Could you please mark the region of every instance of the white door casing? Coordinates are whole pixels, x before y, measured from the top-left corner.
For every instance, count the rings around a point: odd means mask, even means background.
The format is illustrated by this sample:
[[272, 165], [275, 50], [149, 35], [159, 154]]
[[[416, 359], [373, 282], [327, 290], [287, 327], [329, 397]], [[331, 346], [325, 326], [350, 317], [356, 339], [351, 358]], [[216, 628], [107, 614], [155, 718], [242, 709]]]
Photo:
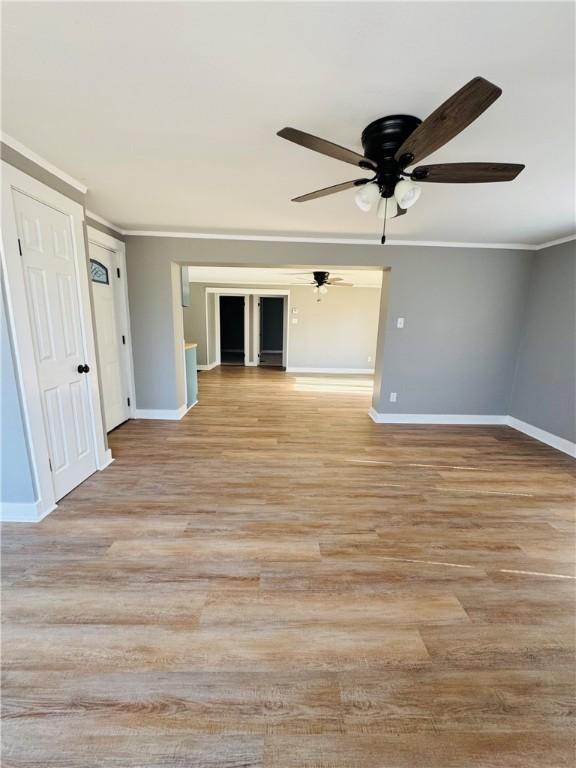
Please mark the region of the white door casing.
[[117, 287], [117, 282], [122, 274], [115, 252], [95, 242], [89, 241], [89, 258], [103, 266], [108, 282], [99, 282], [92, 279], [92, 290], [98, 355], [106, 430], [110, 431], [130, 417], [127, 380], [121, 346], [126, 346], [126, 333], [123, 334], [122, 315]]
[[[1, 252], [7, 311], [14, 352], [16, 374], [22, 400], [22, 411], [36, 495], [28, 520], [39, 520], [55, 508], [55, 503], [70, 482], [75, 470], [79, 478], [81, 465], [90, 473], [94, 468], [103, 469], [113, 460], [106, 443], [102, 425], [100, 398], [96, 373], [97, 365], [92, 324], [84, 235], [84, 214], [82, 205], [6, 163], [2, 162], [2, 209]], [[44, 204], [56, 230], [51, 234], [52, 259], [66, 261], [63, 254], [70, 255], [74, 270], [60, 271], [61, 279], [51, 281], [38, 270], [33, 277], [36, 303], [42, 313], [42, 296], [56, 295], [60, 306], [49, 310], [52, 326], [48, 331], [54, 335], [39, 337], [37, 323], [29, 311], [30, 282], [25, 275], [24, 255], [20, 255], [19, 228], [23, 239], [28, 238], [30, 264], [34, 270], [34, 236], [29, 222], [27, 234], [22, 221], [18, 222], [17, 207], [24, 197], [36, 204]], [[68, 393], [51, 394], [52, 418], [60, 418], [74, 429], [67, 436], [79, 462], [75, 469], [61, 467], [56, 484], [50, 463], [53, 444], [49, 444], [47, 419], [45, 415], [43, 386], [48, 382], [50, 371], [48, 341], [59, 345], [55, 353], [72, 358], [72, 347], [80, 343], [81, 363], [89, 366], [91, 372], [82, 375], [83, 385], [71, 375], [68, 385]], [[36, 357], [41, 353], [43, 357], [42, 387]], [[85, 425], [89, 446], [86, 451], [81, 430]], [[71, 319], [77, 311], [77, 324]], [[59, 327], [62, 335], [56, 338]], [[71, 411], [66, 413], [66, 402]], [[67, 458], [72, 463], [72, 452]], [[55, 447], [62, 451], [62, 444]]]
[[18, 191], [13, 194], [32, 332], [32, 337], [45, 424], [47, 434], [56, 500], [61, 498], [96, 470], [95, 446], [90, 428], [90, 409], [87, 373], [80, 370], [87, 365], [81, 330], [81, 322], [77, 289], [77, 279], [69, 218], [64, 214]]

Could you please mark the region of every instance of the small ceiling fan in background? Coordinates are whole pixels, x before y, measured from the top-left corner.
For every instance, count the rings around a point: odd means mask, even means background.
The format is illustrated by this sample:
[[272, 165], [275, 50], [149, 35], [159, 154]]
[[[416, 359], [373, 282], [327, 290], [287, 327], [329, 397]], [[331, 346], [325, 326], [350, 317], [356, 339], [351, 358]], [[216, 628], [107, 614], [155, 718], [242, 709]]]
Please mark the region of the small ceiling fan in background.
[[292, 202], [303, 202], [357, 187], [356, 202], [361, 210], [369, 212], [378, 201], [378, 216], [385, 221], [381, 243], [385, 242], [386, 220], [403, 215], [419, 198], [421, 189], [417, 182], [436, 183], [478, 183], [512, 181], [524, 168], [523, 164], [476, 162], [418, 165], [410, 171], [405, 170], [425, 158], [448, 142], [479, 117], [503, 93], [500, 88], [481, 77], [475, 77], [447, 100], [423, 121], [414, 116], [401, 114], [382, 117], [371, 123], [363, 131], [361, 137], [364, 155], [323, 139], [290, 127], [282, 128], [277, 135], [304, 147], [374, 173], [371, 178], [360, 178], [328, 187], [294, 198]]
[[[330, 272], [317, 270], [312, 272], [313, 279], [311, 282], [307, 281], [301, 281], [308, 285], [312, 285], [314, 292], [317, 296], [317, 302], [321, 301], [321, 296], [328, 292], [328, 286], [337, 287], [352, 287], [353, 283], [345, 282], [343, 278], [339, 277], [330, 277]], [[310, 272], [304, 272], [300, 273], [286, 273], [292, 275], [304, 275], [309, 276]]]

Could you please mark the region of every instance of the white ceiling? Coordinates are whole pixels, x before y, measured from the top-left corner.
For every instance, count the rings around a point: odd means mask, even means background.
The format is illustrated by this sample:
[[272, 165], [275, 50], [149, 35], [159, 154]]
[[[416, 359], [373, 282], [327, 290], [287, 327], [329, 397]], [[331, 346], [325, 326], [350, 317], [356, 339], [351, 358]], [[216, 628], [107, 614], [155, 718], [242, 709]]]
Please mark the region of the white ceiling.
[[[237, 267], [189, 267], [189, 282], [194, 282], [214, 284], [231, 284], [251, 286], [268, 285], [272, 286], [283, 285], [306, 285], [311, 284], [313, 280], [312, 269], [305, 271], [301, 268], [259, 268]], [[382, 283], [382, 269], [357, 269], [353, 270], [327, 266], [314, 268], [328, 271], [331, 278], [340, 277], [343, 282], [350, 283], [357, 287], [371, 287], [380, 288]]]
[[479, 74], [503, 87], [503, 96], [465, 132], [430, 157], [430, 161], [526, 162], [527, 168], [513, 183], [482, 185], [427, 185], [417, 206], [388, 228], [393, 239], [476, 242], [541, 243], [574, 232], [574, 5], [569, 2], [376, 2], [302, 3], [3, 2], [3, 130], [89, 187], [87, 208], [125, 228], [244, 234], [286, 234], [331, 236], [376, 236], [379, 220], [355, 208], [352, 191], [303, 204], [290, 203], [293, 196], [358, 176], [353, 167], [302, 149], [274, 136], [278, 129], [289, 124], [360, 151], [360, 132], [367, 123], [388, 113], [410, 113], [423, 118], [471, 77]]

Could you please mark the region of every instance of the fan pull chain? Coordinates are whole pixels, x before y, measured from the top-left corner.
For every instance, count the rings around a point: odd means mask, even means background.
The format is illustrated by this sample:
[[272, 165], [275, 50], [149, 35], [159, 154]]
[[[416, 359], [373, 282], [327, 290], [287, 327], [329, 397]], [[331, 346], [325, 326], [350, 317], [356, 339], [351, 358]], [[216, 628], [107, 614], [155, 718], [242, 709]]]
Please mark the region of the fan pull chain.
[[387, 212], [387, 208], [388, 198], [385, 198], [385, 206], [384, 217], [383, 230], [381, 240], [381, 245], [385, 244], [386, 238], [386, 232]]

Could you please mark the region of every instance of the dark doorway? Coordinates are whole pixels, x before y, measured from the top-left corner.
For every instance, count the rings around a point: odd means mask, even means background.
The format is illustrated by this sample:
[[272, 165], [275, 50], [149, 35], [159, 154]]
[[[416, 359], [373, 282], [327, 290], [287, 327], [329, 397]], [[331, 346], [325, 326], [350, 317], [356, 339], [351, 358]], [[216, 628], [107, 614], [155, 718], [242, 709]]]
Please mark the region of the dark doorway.
[[284, 338], [284, 297], [260, 297], [260, 349], [259, 362], [260, 366], [277, 367], [283, 367]]
[[241, 296], [219, 296], [220, 318], [220, 341], [221, 365], [244, 365], [245, 359], [244, 334], [244, 306], [245, 298]]

